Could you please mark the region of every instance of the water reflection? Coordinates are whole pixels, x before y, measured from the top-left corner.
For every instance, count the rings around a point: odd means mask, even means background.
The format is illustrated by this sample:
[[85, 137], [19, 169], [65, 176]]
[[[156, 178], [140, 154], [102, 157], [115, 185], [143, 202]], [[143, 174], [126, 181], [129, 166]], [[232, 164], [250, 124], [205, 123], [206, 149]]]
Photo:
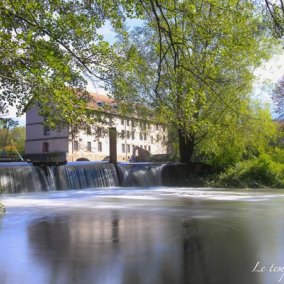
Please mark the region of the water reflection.
[[230, 220], [222, 220], [179, 218], [175, 218], [167, 216], [153, 216], [149, 214], [112, 211], [94, 215], [92, 211], [87, 214], [80, 212], [70, 216], [55, 216], [48, 220], [38, 220], [32, 223], [28, 228], [29, 243], [32, 253], [45, 269], [45, 274], [50, 276], [47, 283], [178, 283], [254, 283], [255, 274], [250, 273], [249, 269], [255, 258], [254, 253], [243, 228], [235, 227], [233, 231], [222, 223]]
[[[134, 283], [141, 284], [181, 284], [185, 283], [204, 284], [277, 283], [281, 275], [270, 273], [254, 273], [250, 272], [258, 261], [266, 261], [266, 265], [283, 261], [284, 244], [282, 240], [284, 230], [283, 215], [283, 200], [258, 201], [250, 202], [221, 200], [178, 198], [161, 196], [155, 200], [132, 200], [130, 208], [120, 208], [106, 209], [88, 207], [87, 199], [79, 201], [85, 204], [87, 208], [61, 208], [46, 210], [22, 211], [21, 220], [17, 220], [20, 212], [11, 210], [2, 219], [0, 225], [1, 260], [0, 271], [0, 284], [28, 283], [33, 284], [130, 284]], [[115, 202], [126, 204], [130, 201], [122, 197]], [[101, 198], [96, 202], [107, 203], [108, 197]]]

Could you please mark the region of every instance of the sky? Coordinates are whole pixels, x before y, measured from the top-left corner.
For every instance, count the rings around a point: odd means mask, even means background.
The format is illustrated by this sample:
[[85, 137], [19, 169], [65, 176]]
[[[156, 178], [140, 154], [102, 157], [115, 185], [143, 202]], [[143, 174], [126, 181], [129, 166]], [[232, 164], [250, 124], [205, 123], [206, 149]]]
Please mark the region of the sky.
[[273, 56], [270, 60], [263, 63], [260, 67], [255, 70], [254, 74], [255, 76], [253, 94], [259, 99], [264, 102], [269, 102], [272, 106], [271, 94], [272, 96], [272, 91], [276, 85], [279, 80], [284, 76], [284, 49], [281, 49], [281, 51]]
[[[258, 68], [254, 71], [255, 78], [253, 91], [253, 95], [261, 101], [272, 105], [271, 98], [271, 94], [274, 87], [281, 77], [284, 76], [284, 50], [283, 48], [276, 53], [269, 61], [265, 62]], [[98, 32], [103, 35], [105, 40], [107, 40], [111, 44], [115, 42], [115, 32], [111, 28], [109, 23], [106, 23]], [[10, 117], [18, 120], [20, 125], [25, 125], [25, 114], [20, 117], [16, 117], [16, 109], [11, 107], [9, 110], [9, 115], [5, 117]], [[101, 93], [106, 93], [103, 89], [97, 88], [89, 81], [87, 86], [87, 90], [91, 92], [95, 91]], [[133, 19], [135, 20], [127, 20], [127, 26], [133, 27], [141, 25], [141, 20]]]

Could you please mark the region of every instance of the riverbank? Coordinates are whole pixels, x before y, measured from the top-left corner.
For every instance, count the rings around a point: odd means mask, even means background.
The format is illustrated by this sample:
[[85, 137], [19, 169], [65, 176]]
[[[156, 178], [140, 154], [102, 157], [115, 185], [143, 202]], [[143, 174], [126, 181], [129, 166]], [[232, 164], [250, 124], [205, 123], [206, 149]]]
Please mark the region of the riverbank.
[[271, 159], [271, 157], [267, 155], [261, 155], [260, 157], [239, 162], [226, 168], [219, 168], [201, 163], [193, 163], [189, 166], [180, 164], [170, 164], [165, 166], [162, 173], [162, 180], [164, 185], [171, 186], [194, 186], [205, 187], [242, 188], [284, 188], [284, 164]]

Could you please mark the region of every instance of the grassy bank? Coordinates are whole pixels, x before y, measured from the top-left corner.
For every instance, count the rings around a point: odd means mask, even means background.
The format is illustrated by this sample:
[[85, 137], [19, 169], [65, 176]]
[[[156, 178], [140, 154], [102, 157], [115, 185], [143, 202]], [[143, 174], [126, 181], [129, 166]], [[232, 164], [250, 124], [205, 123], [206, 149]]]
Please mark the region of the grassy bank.
[[259, 157], [241, 161], [227, 168], [219, 173], [207, 177], [204, 181], [206, 185], [217, 187], [240, 188], [284, 188], [284, 163], [279, 160], [280, 156], [273, 157], [273, 155], [261, 154]]

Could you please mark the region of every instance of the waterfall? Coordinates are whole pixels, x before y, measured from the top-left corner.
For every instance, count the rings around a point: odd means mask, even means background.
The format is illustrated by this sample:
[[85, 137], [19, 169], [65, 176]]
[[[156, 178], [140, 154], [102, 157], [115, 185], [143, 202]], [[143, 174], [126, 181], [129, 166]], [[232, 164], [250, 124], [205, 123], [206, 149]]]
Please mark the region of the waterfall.
[[114, 164], [104, 163], [77, 162], [75, 163], [70, 163], [66, 165], [55, 167], [52, 168], [53, 174], [55, 180], [56, 188], [61, 190], [72, 189], [94, 188], [99, 187], [113, 187], [119, 185], [116, 170]]
[[0, 188], [1, 192], [6, 193], [34, 192], [46, 191], [50, 190], [50, 185], [47, 177], [45, 172], [42, 168], [31, 165], [27, 163], [2, 163], [0, 166]]
[[115, 187], [120, 185], [125, 187], [138, 186], [157, 186], [162, 185], [161, 173], [164, 165], [155, 163], [122, 163], [117, 165], [117, 170], [115, 165], [103, 162], [74, 162], [59, 166], [45, 167], [43, 168], [26, 163], [4, 163], [0, 164], [0, 188], [3, 193], [38, 192], [42, 191], [57, 190], [79, 189], [90, 188]]
[[161, 173], [164, 166], [164, 164], [156, 163], [122, 163], [118, 165], [122, 176], [122, 186], [161, 186], [162, 184]]

